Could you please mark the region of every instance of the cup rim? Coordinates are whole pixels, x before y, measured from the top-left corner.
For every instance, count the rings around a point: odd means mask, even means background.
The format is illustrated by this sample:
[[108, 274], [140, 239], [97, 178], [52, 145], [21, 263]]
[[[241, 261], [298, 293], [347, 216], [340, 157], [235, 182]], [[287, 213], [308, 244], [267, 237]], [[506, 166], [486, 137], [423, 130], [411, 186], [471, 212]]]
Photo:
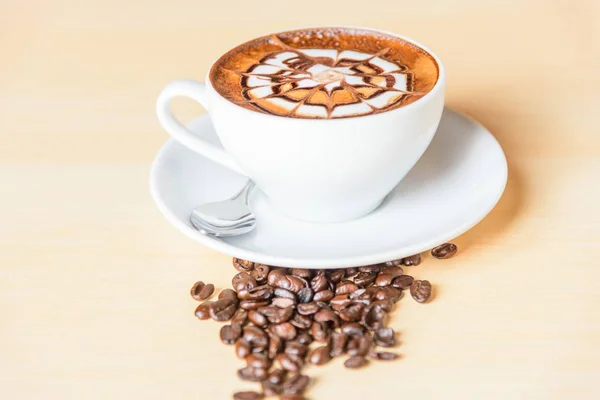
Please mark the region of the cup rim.
[[240, 110], [269, 118], [292, 120], [298, 123], [311, 123], [328, 121], [328, 123], [339, 123], [343, 121], [354, 120], [358, 118], [368, 118], [372, 119], [380, 117], [393, 112], [407, 112], [435, 96], [444, 89], [446, 78], [446, 74], [445, 67], [438, 56], [427, 47], [412, 38], [393, 32], [382, 29], [353, 25], [314, 25], [287, 29], [263, 34], [239, 44], [234, 48], [268, 35], [282, 33], [299, 30], [325, 28], [357, 29], [386, 34], [398, 38], [416, 46], [429, 54], [437, 64], [438, 68], [438, 78], [430, 91], [420, 98], [409, 104], [390, 110], [374, 114], [352, 116], [341, 118], [292, 118], [284, 116], [256, 111], [241, 106], [229, 100], [219, 93], [214, 87], [210, 78], [211, 72], [217, 61], [233, 48], [222, 54], [212, 63], [206, 75], [205, 81], [208, 88], [213, 92], [222, 100]]

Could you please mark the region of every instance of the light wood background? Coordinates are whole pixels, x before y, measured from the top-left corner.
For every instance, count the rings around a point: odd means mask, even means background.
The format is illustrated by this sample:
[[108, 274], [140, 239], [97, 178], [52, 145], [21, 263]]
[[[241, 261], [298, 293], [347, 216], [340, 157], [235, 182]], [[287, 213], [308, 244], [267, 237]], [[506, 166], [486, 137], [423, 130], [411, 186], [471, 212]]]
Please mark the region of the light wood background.
[[[276, 30], [318, 24], [350, 24], [376, 27], [403, 33], [431, 47], [445, 62], [448, 72], [447, 104], [481, 121], [495, 134], [507, 153], [511, 175], [505, 195], [490, 216], [456, 241], [461, 253], [449, 261], [426, 259], [409, 273], [435, 283], [436, 300], [424, 306], [405, 298], [394, 313], [392, 324], [401, 334], [401, 362], [377, 363], [362, 371], [344, 371], [340, 361], [307, 371], [317, 379], [309, 394], [312, 399], [418, 398], [423, 399], [600, 399], [600, 120], [600, 7], [597, 1], [448, 0], [363, 2], [355, 0], [256, 1], [156, 0], [3, 0], [0, 4], [0, 399], [228, 399], [232, 390], [255, 387], [238, 381], [234, 372], [241, 365], [230, 348], [219, 344], [217, 322], [195, 320], [188, 289], [197, 278], [225, 287], [234, 273], [228, 257], [202, 247], [180, 234], [163, 219], [150, 199], [147, 181], [151, 160], [167, 137], [154, 118], [154, 99], [163, 85], [174, 78], [203, 78], [212, 60], [241, 41]], [[203, 111], [196, 105], [178, 102], [179, 112], [189, 118]]]

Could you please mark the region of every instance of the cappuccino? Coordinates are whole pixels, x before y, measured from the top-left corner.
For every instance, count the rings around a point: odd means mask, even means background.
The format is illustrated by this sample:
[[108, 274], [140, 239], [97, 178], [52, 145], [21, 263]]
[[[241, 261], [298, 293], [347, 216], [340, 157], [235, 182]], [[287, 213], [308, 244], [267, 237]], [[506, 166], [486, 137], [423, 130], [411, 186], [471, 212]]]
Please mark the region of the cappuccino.
[[434, 57], [418, 46], [394, 36], [364, 29], [342, 28], [310, 28], [265, 36], [238, 46], [221, 57], [214, 65], [209, 74], [214, 89], [226, 99], [246, 109], [284, 117], [322, 119], [343, 118], [375, 114], [395, 109], [413, 103], [426, 94], [435, 86], [439, 73], [439, 67]]

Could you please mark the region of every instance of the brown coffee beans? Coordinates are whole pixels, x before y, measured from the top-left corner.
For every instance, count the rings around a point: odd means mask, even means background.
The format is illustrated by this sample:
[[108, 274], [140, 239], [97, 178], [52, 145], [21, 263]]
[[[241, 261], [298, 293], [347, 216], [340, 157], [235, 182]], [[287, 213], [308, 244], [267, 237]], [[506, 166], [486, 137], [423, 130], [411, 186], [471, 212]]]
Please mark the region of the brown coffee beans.
[[455, 244], [449, 243], [445, 243], [439, 246], [438, 246], [431, 250], [431, 253], [433, 257], [440, 259], [446, 259], [451, 257], [455, 255], [457, 251], [457, 247]]
[[412, 296], [417, 302], [422, 303], [426, 302], [430, 298], [432, 291], [432, 287], [429, 281], [425, 280], [415, 280], [410, 287], [410, 292]]

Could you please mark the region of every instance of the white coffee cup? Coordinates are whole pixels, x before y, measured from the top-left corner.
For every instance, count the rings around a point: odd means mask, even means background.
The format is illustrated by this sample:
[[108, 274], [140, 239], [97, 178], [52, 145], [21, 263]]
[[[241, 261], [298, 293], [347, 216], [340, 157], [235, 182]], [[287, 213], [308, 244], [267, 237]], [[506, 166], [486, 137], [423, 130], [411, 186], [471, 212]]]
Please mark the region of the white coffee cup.
[[[282, 212], [296, 219], [315, 222], [334, 222], [350, 220], [366, 215], [377, 207], [417, 162], [431, 142], [439, 123], [444, 105], [445, 71], [440, 59], [425, 47], [410, 39], [391, 33], [369, 28], [369, 30], [395, 36], [414, 44], [432, 55], [439, 67], [439, 75], [434, 87], [421, 98], [407, 105], [377, 114], [334, 119], [309, 119], [285, 117], [253, 111], [228, 101], [214, 89], [208, 75], [205, 84], [189, 80], [178, 80], [167, 85], [157, 100], [157, 115], [162, 126], [178, 142], [206, 157], [252, 179], [268, 198], [271, 204]], [[225, 151], [202, 139], [189, 130], [173, 117], [170, 105], [171, 99], [180, 96], [192, 98], [206, 108]]]

